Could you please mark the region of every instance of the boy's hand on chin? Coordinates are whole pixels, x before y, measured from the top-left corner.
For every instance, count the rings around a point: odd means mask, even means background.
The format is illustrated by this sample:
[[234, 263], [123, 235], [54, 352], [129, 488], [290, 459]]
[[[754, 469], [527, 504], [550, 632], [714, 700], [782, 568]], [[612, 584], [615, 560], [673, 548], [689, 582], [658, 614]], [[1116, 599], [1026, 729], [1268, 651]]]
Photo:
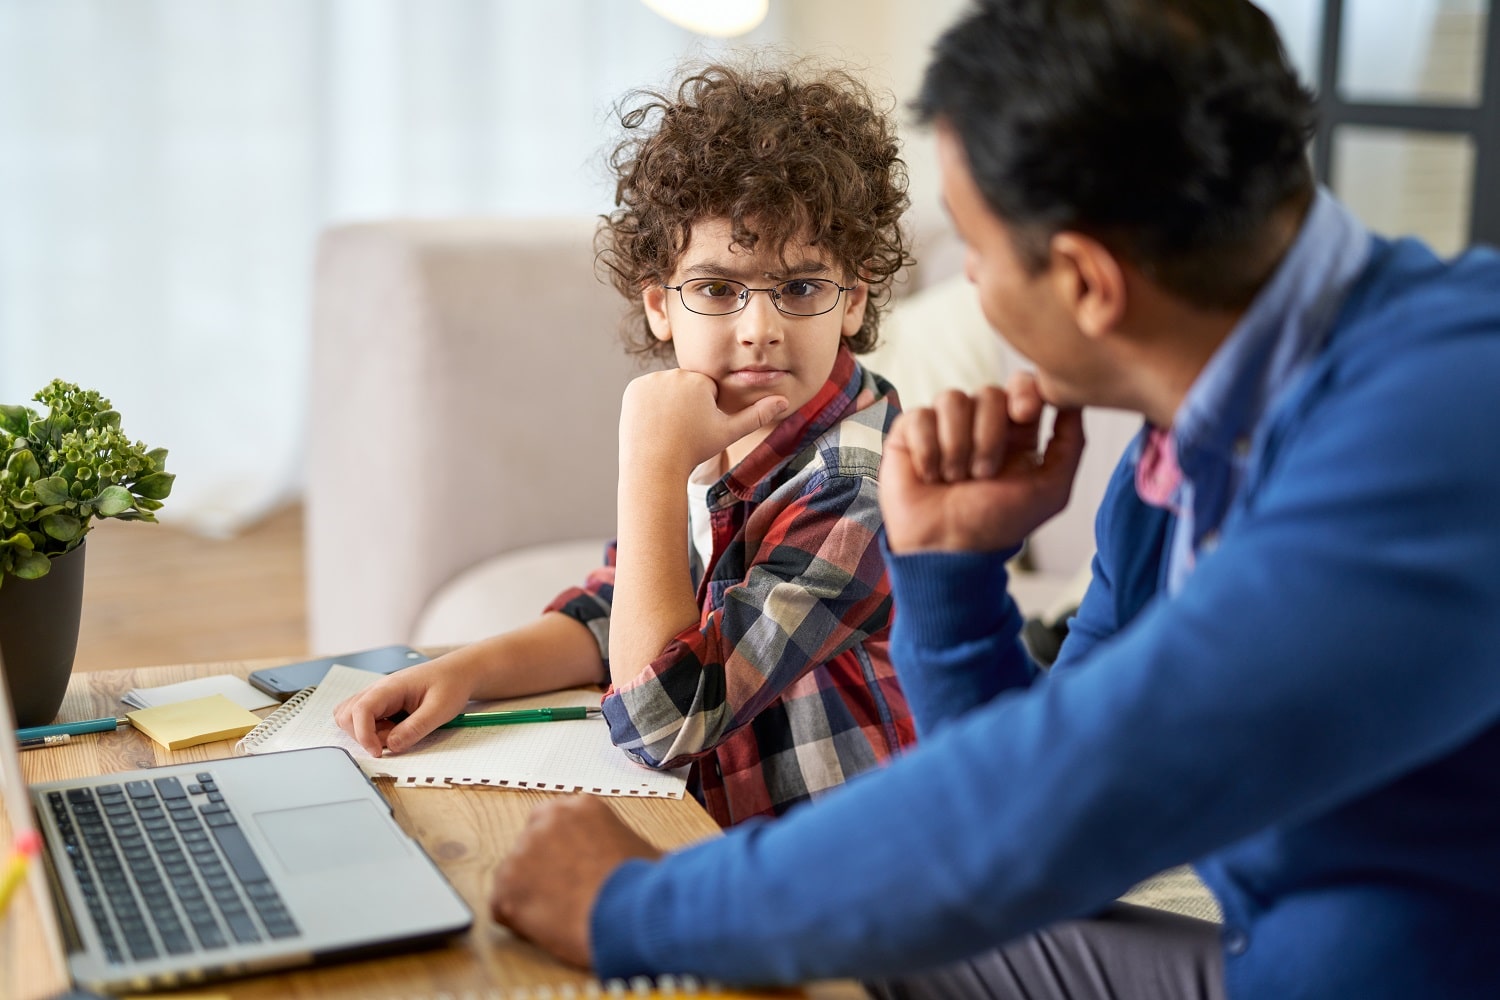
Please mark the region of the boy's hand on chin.
[[766, 397], [735, 413], [725, 413], [718, 407], [718, 387], [714, 380], [701, 373], [680, 368], [644, 374], [631, 381], [624, 392], [620, 423], [620, 451], [622, 462], [645, 463], [685, 474], [745, 436], [785, 415], [789, 402], [781, 395]]

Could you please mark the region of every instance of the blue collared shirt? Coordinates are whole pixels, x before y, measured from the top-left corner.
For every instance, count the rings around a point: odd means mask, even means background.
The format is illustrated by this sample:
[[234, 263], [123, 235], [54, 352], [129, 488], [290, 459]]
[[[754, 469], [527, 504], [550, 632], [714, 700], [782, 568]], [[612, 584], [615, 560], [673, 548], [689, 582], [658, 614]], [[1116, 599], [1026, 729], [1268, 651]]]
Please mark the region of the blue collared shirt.
[[1373, 239], [1367, 228], [1326, 190], [1320, 187], [1296, 241], [1271, 278], [1191, 386], [1175, 415], [1171, 432], [1183, 478], [1171, 505], [1179, 516], [1167, 559], [1168, 592], [1177, 593], [1200, 556], [1212, 551], [1221, 522], [1243, 478], [1253, 442], [1251, 436], [1266, 411], [1295, 384], [1332, 329], [1338, 309], [1369, 259]]

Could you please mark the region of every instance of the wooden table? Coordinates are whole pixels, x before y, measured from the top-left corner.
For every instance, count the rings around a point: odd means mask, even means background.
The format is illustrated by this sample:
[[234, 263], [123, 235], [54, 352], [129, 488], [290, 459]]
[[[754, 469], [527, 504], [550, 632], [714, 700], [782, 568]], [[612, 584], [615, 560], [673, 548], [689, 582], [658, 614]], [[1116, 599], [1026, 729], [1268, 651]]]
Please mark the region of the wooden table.
[[[393, 806], [397, 821], [420, 842], [475, 913], [472, 930], [443, 948], [298, 972], [229, 982], [193, 991], [194, 996], [249, 998], [429, 997], [443, 995], [505, 998], [511, 990], [570, 984], [583, 988], [593, 980], [512, 936], [489, 919], [487, 898], [492, 870], [521, 829], [530, 811], [554, 793], [492, 788], [398, 789], [386, 780], [378, 783]], [[113, 732], [74, 738], [69, 744], [21, 754], [26, 780], [33, 782], [231, 756], [236, 751], [228, 740], [171, 753], [130, 728]], [[119, 696], [131, 688], [153, 686], [216, 673], [240, 674], [286, 661], [266, 660], [75, 674], [59, 716], [62, 722], [124, 713]], [[60, 970], [48, 969], [41, 930], [28, 893], [20, 892], [0, 933], [0, 996], [23, 998], [49, 996], [65, 988]], [[671, 848], [715, 835], [719, 829], [694, 800], [612, 798], [607, 800], [624, 820], [658, 847]], [[814, 991], [823, 999], [863, 995], [853, 984], [829, 984]]]

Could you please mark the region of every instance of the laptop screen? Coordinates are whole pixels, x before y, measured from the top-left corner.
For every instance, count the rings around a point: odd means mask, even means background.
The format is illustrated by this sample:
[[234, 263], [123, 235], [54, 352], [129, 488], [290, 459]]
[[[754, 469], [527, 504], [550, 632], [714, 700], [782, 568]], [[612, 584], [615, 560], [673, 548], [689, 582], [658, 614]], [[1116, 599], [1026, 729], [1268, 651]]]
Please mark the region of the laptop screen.
[[[54, 975], [46, 977], [60, 984], [68, 982], [57, 913], [40, 858], [32, 858], [24, 885], [12, 896], [6, 916], [0, 918], [0, 939], [5, 943], [0, 952], [31, 965], [37, 955], [45, 956]], [[0, 840], [5, 865], [9, 865], [15, 853], [15, 844], [36, 830], [27, 787], [22, 772], [14, 719], [4, 667], [3, 654], [0, 650], [0, 794], [0, 808], [0, 834], [9, 834]], [[0, 992], [6, 993], [21, 971], [4, 962], [0, 966]], [[35, 920], [22, 919], [28, 911], [35, 912]]]

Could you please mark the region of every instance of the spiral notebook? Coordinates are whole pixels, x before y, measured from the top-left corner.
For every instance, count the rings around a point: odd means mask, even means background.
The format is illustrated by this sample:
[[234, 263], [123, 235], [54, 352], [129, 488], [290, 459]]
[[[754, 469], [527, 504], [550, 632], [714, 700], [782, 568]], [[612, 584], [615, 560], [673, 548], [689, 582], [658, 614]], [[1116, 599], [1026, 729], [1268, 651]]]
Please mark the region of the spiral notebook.
[[[782, 987], [738, 989], [724, 986], [714, 981], [704, 981], [692, 976], [663, 975], [654, 979], [642, 976], [577, 984], [543, 985], [490, 989], [478, 994], [464, 993], [465, 997], [474, 1000], [806, 1000], [808, 994], [800, 987]], [[822, 995], [850, 1000], [868, 1000], [867, 992], [852, 982], [835, 984], [824, 982]]]
[[[335, 746], [347, 750], [367, 775], [392, 778], [402, 786], [437, 787], [472, 785], [583, 792], [609, 796], [683, 797], [688, 768], [660, 772], [636, 764], [610, 742], [607, 724], [598, 719], [437, 730], [404, 754], [374, 758], [334, 723], [333, 710], [343, 700], [384, 679], [380, 675], [335, 664], [318, 685], [296, 694], [236, 744], [243, 753], [254, 754], [317, 746]], [[571, 690], [489, 704], [484, 710], [599, 704], [598, 691]]]

